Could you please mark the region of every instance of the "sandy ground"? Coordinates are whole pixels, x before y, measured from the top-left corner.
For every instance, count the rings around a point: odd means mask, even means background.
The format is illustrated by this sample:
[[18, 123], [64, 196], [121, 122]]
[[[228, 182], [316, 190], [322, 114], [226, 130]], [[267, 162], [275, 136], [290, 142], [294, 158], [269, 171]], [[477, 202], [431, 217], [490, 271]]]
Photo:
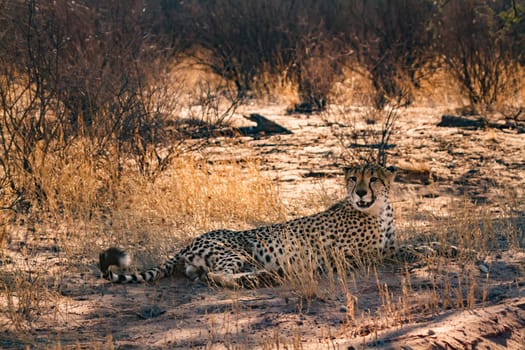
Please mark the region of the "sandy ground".
[[[525, 206], [523, 202], [525, 183], [525, 137], [512, 130], [472, 130], [436, 127], [444, 110], [414, 107], [400, 116], [392, 142], [396, 145], [390, 152], [390, 162], [400, 168], [393, 195], [396, 217], [405, 224], [399, 227], [400, 233], [424, 230], [430, 219], [455, 217], [452, 202], [468, 203], [474, 212], [481, 210], [494, 214], [489, 221], [498, 229], [498, 222], [511, 218], [520, 243], [510, 250], [503, 244], [501, 250], [483, 257], [483, 266], [474, 260], [466, 265], [442, 260], [435, 266], [388, 266], [350, 274], [344, 283], [334, 285], [325, 280], [315, 286], [315, 298], [299, 293], [291, 286], [245, 290], [228, 290], [191, 283], [185, 280], [163, 280], [154, 285], [112, 285], [99, 279], [95, 258], [78, 274], [65, 279], [59, 288], [65, 302], [55, 305], [54, 315], [46, 315], [26, 333], [0, 329], [0, 348], [23, 348], [27, 343], [36, 348], [60, 345], [64, 347], [138, 349], [238, 348], [295, 349], [524, 349], [525, 340]], [[290, 210], [290, 216], [300, 215], [326, 205], [343, 194], [340, 166], [346, 164], [349, 150], [343, 147], [337, 135], [347, 141], [355, 130], [352, 119], [329, 120], [325, 115], [286, 115], [283, 106], [244, 106], [241, 113], [260, 113], [291, 130], [294, 134], [267, 136], [211, 139], [203, 155], [211, 160], [253, 158], [260, 159], [264, 172], [278, 183], [280, 191]], [[509, 212], [502, 212], [501, 204], [511, 198], [517, 202]], [[251, 125], [240, 117], [233, 122], [239, 125]], [[357, 128], [367, 127], [362, 121], [358, 121]], [[324, 202], [308, 205], [310, 199]], [[416, 217], [406, 217], [404, 209], [411, 213]]]

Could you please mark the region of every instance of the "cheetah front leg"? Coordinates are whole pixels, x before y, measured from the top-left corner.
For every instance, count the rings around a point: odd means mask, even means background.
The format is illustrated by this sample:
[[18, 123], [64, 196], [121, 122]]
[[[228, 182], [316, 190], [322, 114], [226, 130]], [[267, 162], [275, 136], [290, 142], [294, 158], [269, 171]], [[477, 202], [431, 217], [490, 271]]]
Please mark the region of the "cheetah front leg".
[[259, 271], [234, 273], [214, 272], [208, 272], [207, 277], [210, 282], [219, 286], [234, 289], [243, 288], [250, 289], [275, 285], [275, 275], [265, 270], [257, 270]]
[[427, 244], [408, 244], [397, 247], [395, 254], [398, 260], [406, 262], [414, 262], [419, 261], [427, 257], [440, 256], [451, 258], [457, 258], [461, 253], [468, 257], [476, 257], [477, 253], [475, 250], [469, 249], [461, 249], [456, 246], [447, 244], [443, 244], [439, 242], [431, 242]]

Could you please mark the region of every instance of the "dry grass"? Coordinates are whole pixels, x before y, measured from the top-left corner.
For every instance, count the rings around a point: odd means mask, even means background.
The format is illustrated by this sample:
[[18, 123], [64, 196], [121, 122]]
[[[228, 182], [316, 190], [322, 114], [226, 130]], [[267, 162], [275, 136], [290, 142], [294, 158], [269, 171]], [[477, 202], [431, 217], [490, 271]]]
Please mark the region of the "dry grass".
[[[133, 253], [138, 268], [153, 266], [201, 232], [217, 228], [243, 229], [286, 219], [288, 213], [281, 200], [278, 185], [263, 175], [259, 160], [212, 161], [202, 153], [178, 154], [164, 171], [154, 178], [141, 175], [135, 163], [110, 146], [102, 157], [94, 155], [89, 144], [79, 140], [63, 152], [52, 154], [35, 153], [36, 174], [47, 197], [47, 206], [41, 212], [15, 216], [11, 211], [0, 211], [0, 241], [5, 246], [0, 256], [0, 326], [31, 338], [30, 331], [50, 320], [57, 322], [69, 318], [65, 293], [75, 289], [65, 282], [82, 273], [81, 295], [93, 293], [95, 260], [99, 250], [115, 244]], [[440, 242], [445, 248], [452, 244], [460, 247], [460, 255], [453, 260], [443, 254], [425, 258], [421, 266], [391, 266], [383, 264], [358, 264], [350, 270], [345, 261], [336, 257], [336, 272], [318, 273], [318, 258], [308, 254], [308, 245], [301, 246], [301, 262], [286, 266], [281, 293], [296, 296], [298, 315], [313, 307], [316, 301], [333, 300], [345, 310], [344, 320], [337, 332], [350, 337], [364, 336], [386, 328], [423, 320], [449, 309], [458, 310], [473, 309], [487, 302], [493, 271], [479, 274], [476, 259], [494, 256], [504, 250], [520, 250], [523, 244], [522, 233], [518, 227], [524, 201], [511, 188], [501, 192], [500, 201], [487, 206], [475, 206], [469, 201], [451, 201], [426, 211], [415, 204], [395, 208], [400, 241], [408, 243]], [[238, 342], [241, 314], [238, 297], [234, 297], [222, 321], [209, 318], [206, 348], [213, 348], [213, 342], [222, 341], [230, 348], [251, 348], [250, 341]], [[286, 338], [275, 328], [274, 333], [259, 345], [263, 348], [302, 348], [302, 335], [297, 331], [292, 338]], [[291, 205], [299, 207], [321, 202], [323, 207], [336, 200], [320, 190]], [[357, 120], [342, 120], [365, 130], [374, 129], [379, 125], [366, 125], [369, 114], [366, 109], [357, 112]], [[403, 166], [413, 172], [431, 173], [431, 165], [422, 160]], [[110, 334], [102, 343], [78, 344], [79, 348], [112, 348], [115, 344]], [[50, 339], [51, 348], [64, 348], [58, 340]], [[485, 138], [495, 141], [498, 136], [492, 131]], [[333, 252], [328, 252], [320, 260], [328, 261]], [[470, 254], [471, 248], [478, 252], [477, 258]], [[288, 95], [290, 86], [283, 86]]]
[[163, 173], [153, 180], [138, 173], [132, 163], [124, 163], [117, 159], [117, 154], [108, 151], [107, 159], [93, 159], [80, 143], [78, 149], [73, 149], [68, 158], [48, 156], [39, 169], [39, 175], [43, 189], [48, 195], [49, 209], [50, 215], [56, 215], [57, 220], [74, 225], [105, 222], [108, 226], [128, 229], [134, 225], [156, 225], [177, 227], [183, 225], [194, 227], [199, 230], [219, 225], [242, 222], [247, 223], [265, 222], [282, 218], [283, 212], [275, 185], [261, 175], [257, 160], [211, 162], [198, 155], [181, 155], [175, 158]]
[[[214, 162], [195, 155], [179, 155], [163, 174], [153, 181], [134, 172], [132, 164], [121, 172], [118, 180], [112, 177], [111, 163], [94, 165], [80, 143], [69, 158], [49, 157], [40, 169], [43, 188], [49, 195], [48, 217], [32, 223], [34, 232], [41, 232], [41, 237], [10, 238], [9, 245], [24, 243], [19, 250], [21, 259], [5, 266], [1, 285], [2, 318], [7, 327], [21, 331], [29, 330], [44, 316], [65, 311], [53, 305], [61, 302], [58, 285], [69, 273], [62, 268], [74, 268], [79, 264], [75, 257], [82, 256], [82, 264], [90, 263], [99, 249], [115, 244], [127, 247], [139, 257], [138, 264], [147, 265], [157, 263], [183, 242], [206, 230], [224, 226], [241, 229], [259, 224], [283, 220], [285, 216], [276, 185], [261, 174], [259, 162], [252, 160]], [[523, 202], [509, 191], [502, 194], [500, 203], [494, 203], [490, 210], [474, 206], [468, 201], [452, 201], [439, 211], [425, 212], [415, 207], [396, 208], [401, 242], [413, 243], [439, 242], [445, 247], [454, 244], [461, 249], [452, 266], [448, 257], [440, 254], [425, 259], [425, 267], [414, 272], [406, 268], [398, 280], [384, 280], [383, 265], [357, 264], [347, 276], [348, 267], [343, 259], [336, 259], [336, 273], [319, 274], [317, 257], [309, 256], [307, 245], [302, 246], [302, 261], [286, 267], [284, 282], [286, 290], [299, 297], [298, 310], [309, 310], [314, 300], [324, 300], [340, 296], [346, 306], [346, 319], [341, 331], [349, 336], [357, 336], [430, 317], [448, 309], [471, 309], [486, 302], [490, 275], [479, 276], [472, 254], [461, 254], [474, 249], [482, 256], [491, 255], [503, 248], [518, 249], [521, 239], [514, 219]], [[373, 284], [379, 303], [366, 308], [360, 300], [364, 297], [362, 288], [363, 281]], [[60, 253], [61, 268], [38, 257], [39, 253], [49, 243]], [[210, 342], [221, 338], [221, 333], [210, 324]], [[309, 202], [326, 202], [325, 194], [320, 193], [317, 199], [308, 197]], [[14, 226], [6, 221], [3, 227], [4, 233]], [[334, 253], [328, 252], [321, 259], [327, 262]], [[415, 164], [414, 169], [428, 169], [425, 164]], [[272, 345], [284, 341], [276, 336]], [[301, 345], [300, 336], [294, 344]]]
[[[109, 217], [98, 217], [87, 220], [87, 216], [78, 214], [93, 208], [92, 195], [97, 187], [96, 182], [82, 184], [85, 191], [83, 196], [71, 190], [78, 187], [79, 178], [63, 174], [56, 181], [61, 181], [63, 192], [57, 194], [57, 204], [78, 198], [77, 204], [62, 208], [61, 215], [67, 219], [66, 227], [75, 224], [73, 218], [82, 218], [86, 229], [73, 231], [70, 226], [66, 231], [70, 233], [57, 241], [58, 250], [66, 250], [65, 265], [71, 267], [76, 254], [87, 255], [106, 245], [108, 241], [136, 248], [138, 244], [144, 245], [145, 254], [152, 254], [158, 259], [167, 254], [169, 249], [192, 236], [199, 230], [233, 223], [251, 226], [257, 223], [275, 221], [283, 218], [283, 211], [275, 186], [260, 174], [257, 162], [236, 163], [226, 162], [215, 164], [189, 157], [182, 157], [175, 161], [166, 174], [152, 183], [147, 183], [143, 178], [130, 176], [114, 190], [118, 199]], [[451, 266], [447, 257], [440, 255], [428, 258], [426, 267], [414, 271], [404, 270], [399, 279], [387, 280], [381, 266], [362, 265], [348, 275], [340, 273], [348, 268], [341, 261], [336, 274], [318, 275], [317, 260], [308, 255], [305, 248], [303, 261], [299, 264], [289, 265], [285, 277], [286, 290], [299, 297], [297, 308], [300, 313], [309, 310], [315, 300], [343, 298], [346, 312], [341, 332], [350, 337], [364, 336], [385, 329], [428, 318], [448, 309], [467, 310], [485, 304], [488, 290], [488, 273], [485, 278], [476, 273], [475, 261], [468, 255], [460, 255]], [[490, 254], [501, 239], [516, 247], [516, 231], [512, 221], [504, 212], [498, 220], [491, 212], [478, 210], [474, 216], [472, 206], [453, 202], [441, 216], [435, 215], [426, 218], [425, 230], [414, 226], [410, 232], [410, 221], [420, 214], [414, 208], [397, 219], [399, 226], [409, 228], [400, 239], [411, 242], [439, 241], [446, 245], [452, 243], [464, 249], [475, 249], [483, 254]], [[17, 264], [4, 271], [1, 285], [2, 319], [8, 320], [6, 326], [22, 331], [28, 330], [44, 316], [52, 312], [65, 312], [53, 306], [62, 300], [49, 278], [50, 267], [41, 264], [33, 250], [39, 242], [32, 242], [21, 253], [26, 263]], [[254, 344], [238, 342], [236, 336], [241, 336], [231, 326], [223, 330], [224, 324], [236, 324], [233, 320], [215, 323], [210, 320], [208, 344], [224, 341], [240, 349], [249, 348]], [[273, 348], [286, 345], [301, 349], [301, 336], [298, 332], [294, 339], [284, 339], [278, 335], [261, 343], [262, 348]], [[379, 302], [368, 306], [360, 300], [368, 296], [361, 286], [369, 283], [373, 286]], [[243, 312], [235, 305], [235, 297], [232, 302], [232, 311], [224, 314], [229, 319], [237, 317]], [[57, 281], [64, 277], [64, 271], [57, 271], [52, 280]], [[105, 345], [94, 343], [92, 349], [113, 345], [110, 338]], [[105, 228], [90, 232], [90, 228], [98, 225]], [[516, 210], [505, 204], [507, 213]], [[456, 220], [446, 220], [453, 213]], [[54, 348], [62, 348], [59, 342]]]
[[[229, 226], [237, 229], [261, 223], [278, 221], [284, 219], [284, 210], [275, 185], [260, 173], [258, 162], [254, 160], [210, 162], [203, 158], [190, 155], [177, 157], [163, 174], [153, 181], [133, 171], [132, 165], [126, 170], [121, 170], [119, 179], [112, 177], [112, 162], [94, 165], [81, 144], [77, 146], [67, 159], [48, 155], [39, 170], [43, 190], [49, 194], [46, 215], [35, 218], [31, 216], [17, 218], [31, 229], [18, 229], [2, 215], [2, 232], [12, 232], [7, 243], [10, 247], [19, 246], [16, 260], [8, 256], [2, 256], [4, 263], [0, 288], [1, 317], [6, 319], [9, 326], [20, 330], [29, 329], [38, 316], [47, 313], [57, 291], [55, 284], [66, 278], [69, 269], [77, 269], [79, 261], [86, 263], [93, 260], [101, 249], [114, 244], [129, 247], [132, 254], [148, 256], [140, 261], [147, 264], [158, 263], [178, 246], [204, 231], [217, 227]], [[52, 263], [47, 264], [41, 257], [42, 252], [50, 249], [57, 252], [62, 266], [58, 268]]]

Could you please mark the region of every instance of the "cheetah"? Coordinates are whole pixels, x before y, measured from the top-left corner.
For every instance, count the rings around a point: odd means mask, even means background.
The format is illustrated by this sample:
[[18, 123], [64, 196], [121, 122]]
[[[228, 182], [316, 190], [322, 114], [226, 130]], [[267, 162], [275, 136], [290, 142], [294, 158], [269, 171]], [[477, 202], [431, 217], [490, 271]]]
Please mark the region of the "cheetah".
[[335, 267], [336, 259], [325, 252], [336, 252], [346, 260], [352, 260], [363, 256], [380, 257], [391, 257], [397, 250], [393, 213], [393, 209], [389, 201], [389, 192], [395, 176], [395, 168], [368, 163], [364, 165], [343, 168], [347, 194], [344, 199], [324, 211], [311, 215], [284, 222], [242, 231], [222, 230], [211, 231], [197, 237], [170, 259], [159, 266], [143, 272], [135, 273], [115, 273], [108, 269], [110, 264], [125, 268], [129, 263], [129, 256], [116, 248], [110, 248], [100, 254], [100, 266], [103, 278], [115, 283], [148, 282], [176, 274], [185, 276], [190, 279], [211, 282], [230, 287], [258, 286], [262, 283], [273, 281], [273, 276], [283, 275], [285, 269], [305, 257], [317, 264], [320, 271]]

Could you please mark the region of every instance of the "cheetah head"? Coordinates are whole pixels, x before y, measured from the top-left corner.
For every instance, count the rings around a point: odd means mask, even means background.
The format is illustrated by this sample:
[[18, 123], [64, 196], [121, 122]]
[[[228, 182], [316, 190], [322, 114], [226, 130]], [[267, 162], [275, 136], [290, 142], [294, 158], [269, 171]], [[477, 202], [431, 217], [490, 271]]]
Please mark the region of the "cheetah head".
[[347, 191], [348, 199], [355, 209], [368, 213], [377, 211], [387, 202], [391, 185], [395, 176], [395, 169], [392, 167], [385, 167], [374, 164], [365, 164], [365, 165], [349, 167], [344, 169]]

